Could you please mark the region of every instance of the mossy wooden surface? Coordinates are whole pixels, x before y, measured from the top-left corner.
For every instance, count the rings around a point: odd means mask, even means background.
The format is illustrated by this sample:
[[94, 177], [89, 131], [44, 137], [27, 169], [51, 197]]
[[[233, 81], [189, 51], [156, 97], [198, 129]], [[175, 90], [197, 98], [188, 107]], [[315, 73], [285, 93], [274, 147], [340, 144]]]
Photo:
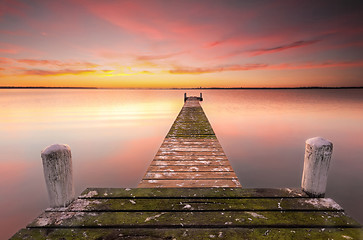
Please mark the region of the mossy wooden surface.
[[20, 230], [12, 239], [214, 239], [358, 239], [362, 239], [363, 233], [362, 229], [358, 222], [346, 215], [341, 207], [331, 199], [319, 198], [309, 198], [298, 189], [253, 189], [231, 188], [168, 188], [152, 189], [138, 188], [134, 189], [100, 188], [92, 188], [84, 191], [82, 195], [67, 208], [55, 209], [48, 209], [24, 229]]
[[194, 199], [217, 198], [225, 198], [229, 199], [238, 198], [306, 198], [309, 196], [300, 189], [296, 188], [226, 188], [161, 188], [157, 189], [153, 188], [88, 188], [84, 191], [83, 191], [79, 198], [128, 198], [132, 199], [137, 198], [189, 198]]
[[[110, 198], [108, 199], [76, 199], [67, 209], [67, 211], [160, 211], [224, 211], [226, 210], [231, 211], [303, 211], [331, 211], [338, 212], [343, 210], [333, 200], [321, 198], [319, 199], [299, 198], [300, 199], [292, 198], [251, 198], [229, 199], [222, 198], [218, 199], [210, 199], [206, 198], [202, 199], [188, 199], [178, 198], [160, 199], [156, 198], [150, 199], [139, 198], [129, 199], [120, 199]], [[45, 211], [64, 211], [64, 209], [48, 209]]]
[[[156, 187], [154, 188], [171, 187], [241, 187], [240, 183], [229, 162], [199, 102], [198, 98], [191, 97], [186, 99], [186, 102], [178, 115], [160, 148], [156, 154], [141, 182], [137, 187], [144, 188]], [[229, 169], [227, 170], [218, 170], [217, 166], [221, 169]]]
[[184, 106], [180, 112], [176, 120], [172, 126], [166, 138], [178, 137], [189, 138], [208, 138], [212, 139], [215, 138], [215, 134], [204, 112], [200, 106], [196, 107], [188, 107]]
[[207, 187], [239, 187], [241, 186], [239, 182], [234, 178], [223, 178], [219, 179], [213, 178], [213, 176], [209, 177], [211, 178], [203, 179], [196, 179], [198, 178], [190, 179], [168, 179], [170, 178], [162, 179], [144, 179], [139, 183], [138, 187], [164, 188], [171, 188], [176, 187], [185, 188], [189, 188], [196, 187], [194, 188]]
[[42, 214], [27, 227], [76, 227], [80, 226], [85, 227], [123, 227], [127, 228], [134, 227], [163, 227], [161, 228], [176, 227], [196, 228], [203, 227], [216, 227], [220, 228], [229, 227], [322, 227], [358, 227], [359, 223], [348, 217], [342, 212], [298, 211], [260, 211], [256, 212], [248, 211], [224, 211], [214, 212], [207, 211], [201, 212], [191, 210], [187, 212], [172, 211], [174, 212], [101, 212], [46, 212]]
[[69, 231], [69, 229], [54, 229], [50, 230], [38, 229], [22, 229], [17, 235], [12, 238], [13, 240], [28, 239], [63, 239], [67, 240], [74, 239], [93, 239], [104, 240], [117, 239], [121, 240], [125, 239], [159, 240], [187, 240], [196, 239], [200, 240], [209, 239], [221, 239], [240, 240], [247, 239], [251, 240], [260, 239], [264, 239], [268, 240], [275, 239], [304, 239], [315, 240], [319, 239], [332, 240], [341, 240], [354, 239], [358, 240], [363, 238], [363, 231], [357, 228], [331, 229], [320, 228], [316, 229], [306, 228], [277, 228], [243, 229], [239, 228], [217, 229], [204, 228], [196, 229], [122, 229], [118, 228], [112, 229], [74, 229], [74, 231]]

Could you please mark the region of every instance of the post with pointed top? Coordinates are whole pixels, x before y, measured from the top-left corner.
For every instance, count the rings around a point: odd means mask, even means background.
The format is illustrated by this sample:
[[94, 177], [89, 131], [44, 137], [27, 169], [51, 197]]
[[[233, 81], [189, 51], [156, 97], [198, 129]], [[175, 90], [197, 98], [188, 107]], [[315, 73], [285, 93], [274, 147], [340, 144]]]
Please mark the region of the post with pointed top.
[[304, 161], [304, 166], [302, 178], [302, 182], [301, 186], [304, 192], [306, 192], [309, 196], [314, 197], [324, 197], [327, 183], [327, 179], [330, 162], [333, 148], [333, 144], [329, 141], [320, 137], [310, 138], [311, 139], [306, 140], [305, 152]]
[[203, 101], [202, 94], [201, 92], [200, 95], [200, 101]]
[[185, 94], [184, 92], [184, 102], [186, 102], [187, 96], [186, 92]]
[[73, 201], [75, 196], [73, 183], [72, 162], [71, 150], [69, 146], [64, 144], [54, 144], [47, 147], [41, 152], [41, 156], [43, 164], [44, 175], [51, 207], [56, 208], [61, 207], [65, 207]]

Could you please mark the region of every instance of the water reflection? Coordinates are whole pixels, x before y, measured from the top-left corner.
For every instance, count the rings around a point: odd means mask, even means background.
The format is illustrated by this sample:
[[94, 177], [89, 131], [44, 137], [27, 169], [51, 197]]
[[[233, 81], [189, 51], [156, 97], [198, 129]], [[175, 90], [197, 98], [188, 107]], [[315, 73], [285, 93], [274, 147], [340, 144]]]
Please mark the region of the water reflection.
[[[183, 104], [183, 91], [158, 90], [0, 90], [0, 187], [0, 204], [2, 211], [0, 223], [5, 228], [1, 234], [7, 238], [38, 215], [48, 204], [40, 157], [40, 150], [53, 143], [68, 143], [72, 149], [76, 190], [78, 194], [87, 187], [136, 187], [143, 175]], [[326, 137], [334, 143], [333, 157], [329, 174], [327, 195], [335, 199], [356, 218], [363, 222], [363, 210], [359, 203], [363, 200], [362, 191], [356, 191], [362, 188], [363, 127], [360, 125], [363, 121], [363, 90], [209, 90], [203, 92], [204, 100], [202, 105], [235, 171], [244, 187], [296, 187], [300, 185], [303, 162], [304, 142], [307, 138], [318, 136]], [[199, 95], [199, 91], [188, 91], [188, 95], [193, 94]]]

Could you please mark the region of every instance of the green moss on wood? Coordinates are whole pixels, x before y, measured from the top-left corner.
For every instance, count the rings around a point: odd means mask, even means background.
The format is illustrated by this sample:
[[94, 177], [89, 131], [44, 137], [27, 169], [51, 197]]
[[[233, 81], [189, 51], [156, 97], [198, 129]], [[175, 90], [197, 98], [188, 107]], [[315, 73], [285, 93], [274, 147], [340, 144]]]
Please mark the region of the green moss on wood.
[[88, 188], [79, 196], [82, 198], [149, 198], [171, 198], [175, 197], [178, 198], [267, 198], [272, 197], [276, 198], [297, 197], [309, 197], [301, 189], [285, 188], [167, 188], [163, 189], [151, 188], [131, 188], [133, 189], [125, 188]]
[[[185, 199], [181, 198], [165, 199], [112, 199], [78, 199], [67, 208], [67, 211], [226, 211], [251, 211], [260, 210], [277, 211], [294, 210], [298, 211], [302, 210], [319, 211], [337, 211], [342, 210], [334, 207], [334, 203], [329, 205], [327, 205], [324, 199], [316, 199], [316, 204], [311, 204], [311, 199], [297, 198], [283, 198], [279, 199], [275, 198], [266, 198], [260, 199], [252, 198], [230, 199]], [[53, 209], [49, 211], [61, 211], [57, 209]]]
[[359, 223], [347, 216], [343, 212], [287, 211], [261, 211], [257, 212], [247, 211], [234, 211], [212, 212], [205, 212], [74, 212], [70, 213], [54, 212], [45, 212], [27, 227], [100, 227], [104, 226], [111, 227], [130, 227], [134, 226], [145, 227], [176, 227], [180, 226], [191, 227], [215, 227], [219, 228], [228, 227], [283, 227], [355, 227], [360, 226]]
[[112, 239], [127, 240], [133, 239], [142, 240], [170, 240], [175, 239], [182, 240], [199, 239], [197, 240], [212, 239], [227, 239], [232, 240], [251, 239], [249, 240], [264, 239], [268, 240], [275, 239], [310, 239], [308, 240], [325, 239], [343, 240], [352, 239], [362, 239], [363, 233], [362, 229], [353, 229], [349, 228], [337, 229], [318, 229], [304, 228], [300, 229], [292, 228], [284, 229], [280, 228], [242, 229], [238, 228], [220, 229], [210, 229], [208, 228], [196, 229], [120, 229], [101, 229], [54, 229], [50, 230], [42, 229], [24, 229], [18, 232], [11, 240], [30, 239], [42, 239], [57, 240], [62, 239], [67, 240], [76, 239], [89, 239], [108, 240]]

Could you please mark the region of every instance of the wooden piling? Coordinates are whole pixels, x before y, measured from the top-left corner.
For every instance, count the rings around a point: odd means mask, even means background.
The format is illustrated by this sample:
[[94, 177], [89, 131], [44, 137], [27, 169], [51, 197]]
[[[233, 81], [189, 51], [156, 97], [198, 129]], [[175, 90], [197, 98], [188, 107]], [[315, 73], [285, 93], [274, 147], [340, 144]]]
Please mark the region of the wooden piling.
[[333, 148], [333, 144], [329, 141], [320, 137], [317, 137], [306, 140], [305, 152], [304, 161], [304, 167], [301, 186], [304, 191], [310, 196], [315, 197], [324, 197], [326, 188], [328, 172], [330, 162]]
[[43, 164], [44, 175], [46, 183], [51, 207], [55, 208], [68, 206], [74, 199], [75, 195], [73, 183], [72, 164], [71, 150], [68, 145], [60, 144], [54, 144], [46, 148], [41, 152], [41, 156]]

